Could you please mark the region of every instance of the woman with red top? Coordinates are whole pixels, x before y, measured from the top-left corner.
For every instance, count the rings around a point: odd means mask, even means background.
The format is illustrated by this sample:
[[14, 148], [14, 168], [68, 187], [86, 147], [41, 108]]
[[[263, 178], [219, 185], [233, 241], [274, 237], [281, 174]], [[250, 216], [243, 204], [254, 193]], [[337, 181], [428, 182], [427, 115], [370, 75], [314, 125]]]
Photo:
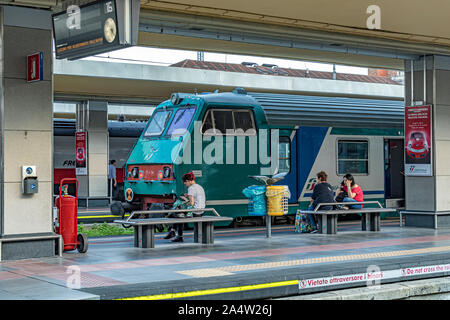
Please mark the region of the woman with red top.
[[[343, 199], [343, 202], [363, 202], [363, 192], [360, 186], [355, 183], [354, 178], [351, 174], [346, 174], [344, 177], [344, 185], [342, 189], [347, 192], [348, 196]], [[354, 209], [360, 209], [364, 206], [360, 204], [351, 205], [349, 204], [349, 208]]]

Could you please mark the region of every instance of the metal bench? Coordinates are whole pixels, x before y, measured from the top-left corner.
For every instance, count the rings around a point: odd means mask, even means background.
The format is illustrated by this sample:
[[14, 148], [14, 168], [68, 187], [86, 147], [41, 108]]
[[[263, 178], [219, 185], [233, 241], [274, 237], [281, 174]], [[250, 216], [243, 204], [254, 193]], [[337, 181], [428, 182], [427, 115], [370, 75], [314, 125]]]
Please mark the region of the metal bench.
[[[396, 212], [397, 210], [393, 208], [383, 208], [381, 204], [377, 201], [365, 201], [363, 202], [352, 202], [322, 203], [318, 204], [314, 210], [315, 211], [300, 210], [301, 213], [318, 215], [319, 219], [319, 233], [330, 234], [337, 234], [337, 219], [339, 215], [359, 213], [361, 214], [361, 231], [380, 231], [380, 212]], [[320, 207], [324, 206], [353, 205], [355, 204], [361, 204], [365, 205], [370, 204], [377, 204], [380, 208], [372, 208], [350, 209], [346, 210], [342, 209], [334, 210], [319, 210]]]
[[[202, 234], [202, 244], [214, 244], [214, 222], [225, 221], [232, 221], [234, 218], [220, 216], [214, 208], [205, 208], [203, 209], [185, 209], [163, 210], [133, 211], [128, 218], [124, 220], [114, 220], [115, 223], [130, 225], [134, 227], [134, 246], [142, 248], [154, 248], [154, 244], [155, 226], [162, 224], [194, 223], [194, 242], [199, 244], [199, 233]], [[177, 213], [192, 212], [204, 212], [209, 211], [214, 213], [214, 216], [204, 216], [188, 218], [153, 218], [131, 219], [134, 215], [153, 214], [168, 214], [173, 212]]]

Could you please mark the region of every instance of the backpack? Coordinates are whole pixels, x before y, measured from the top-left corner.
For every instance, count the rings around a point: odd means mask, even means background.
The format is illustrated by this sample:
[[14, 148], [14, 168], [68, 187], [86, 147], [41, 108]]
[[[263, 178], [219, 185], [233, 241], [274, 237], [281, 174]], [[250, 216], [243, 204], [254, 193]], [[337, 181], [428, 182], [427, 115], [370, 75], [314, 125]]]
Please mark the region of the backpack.
[[309, 222], [309, 220], [306, 214], [299, 211], [301, 211], [302, 210], [297, 210], [295, 221], [295, 232], [300, 233], [306, 233], [311, 231], [312, 230], [312, 226]]

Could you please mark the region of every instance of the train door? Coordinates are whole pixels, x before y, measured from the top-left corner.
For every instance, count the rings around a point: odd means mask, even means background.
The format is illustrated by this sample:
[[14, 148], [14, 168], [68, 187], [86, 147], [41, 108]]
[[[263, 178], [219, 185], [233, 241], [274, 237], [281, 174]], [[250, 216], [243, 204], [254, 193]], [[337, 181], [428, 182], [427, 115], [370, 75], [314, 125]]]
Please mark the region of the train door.
[[280, 130], [279, 137], [279, 160], [278, 173], [287, 173], [284, 179], [279, 182], [278, 185], [288, 185], [291, 195], [288, 202], [291, 204], [298, 202], [297, 190], [298, 186], [297, 175], [297, 166], [296, 135], [296, 130], [290, 131], [284, 130]]
[[403, 139], [384, 139], [384, 154], [385, 184], [385, 192], [386, 206], [392, 206], [396, 207], [403, 206], [405, 194], [404, 161], [404, 144]]

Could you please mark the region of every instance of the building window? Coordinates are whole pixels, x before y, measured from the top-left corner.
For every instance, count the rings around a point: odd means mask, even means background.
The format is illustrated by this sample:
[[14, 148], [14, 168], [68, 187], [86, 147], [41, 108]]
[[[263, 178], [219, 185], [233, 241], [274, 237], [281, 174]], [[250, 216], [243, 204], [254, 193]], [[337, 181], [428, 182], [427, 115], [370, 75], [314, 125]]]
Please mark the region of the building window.
[[279, 141], [279, 164], [278, 173], [288, 173], [290, 170], [290, 162], [291, 158], [290, 145], [290, 137], [280, 136]]
[[338, 175], [343, 175], [348, 173], [355, 174], [368, 175], [368, 141], [348, 140], [339, 140], [338, 143], [337, 159], [338, 163]]

